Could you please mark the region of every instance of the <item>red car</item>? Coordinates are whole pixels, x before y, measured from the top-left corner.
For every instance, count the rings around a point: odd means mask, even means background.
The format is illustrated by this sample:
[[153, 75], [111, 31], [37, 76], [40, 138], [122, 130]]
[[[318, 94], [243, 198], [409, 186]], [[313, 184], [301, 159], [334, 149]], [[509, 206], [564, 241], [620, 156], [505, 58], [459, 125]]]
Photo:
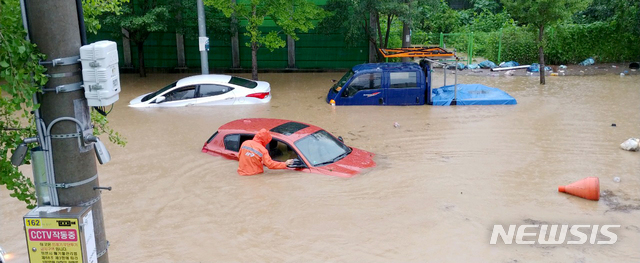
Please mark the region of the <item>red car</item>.
[[313, 125], [288, 120], [260, 118], [234, 120], [221, 126], [207, 141], [202, 148], [202, 152], [217, 156], [221, 156], [238, 161], [238, 152], [241, 145], [245, 140], [250, 140], [262, 128], [269, 130], [273, 138], [267, 147], [273, 160], [284, 161], [288, 159], [297, 159], [290, 168], [301, 171], [343, 177], [350, 177], [354, 176], [364, 169], [374, 167], [375, 163], [372, 159], [375, 154], [362, 150], [346, 146], [342, 141], [341, 137], [336, 138], [325, 130]]

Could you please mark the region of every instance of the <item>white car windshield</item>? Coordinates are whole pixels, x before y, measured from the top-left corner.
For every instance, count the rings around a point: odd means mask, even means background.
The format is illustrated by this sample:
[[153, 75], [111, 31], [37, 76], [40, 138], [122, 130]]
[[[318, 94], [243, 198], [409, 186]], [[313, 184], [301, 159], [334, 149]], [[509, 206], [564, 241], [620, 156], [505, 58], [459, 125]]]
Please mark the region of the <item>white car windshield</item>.
[[177, 82], [175, 82], [157, 91], [151, 93], [142, 98], [141, 102], [142, 101], [143, 102], [147, 101], [168, 90], [176, 86], [177, 84]]
[[299, 140], [294, 143], [304, 157], [309, 161], [312, 166], [320, 166], [333, 163], [347, 156], [352, 150], [327, 132], [323, 130], [320, 130]]

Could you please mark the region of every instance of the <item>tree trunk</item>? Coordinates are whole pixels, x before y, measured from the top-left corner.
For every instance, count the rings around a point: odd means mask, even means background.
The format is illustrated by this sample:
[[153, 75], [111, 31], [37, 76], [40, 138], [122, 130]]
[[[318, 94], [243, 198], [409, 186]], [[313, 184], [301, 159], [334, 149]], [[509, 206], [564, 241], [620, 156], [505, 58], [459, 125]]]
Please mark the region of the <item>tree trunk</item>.
[[393, 17], [392, 15], [388, 15], [387, 20], [387, 28], [385, 33], [384, 44], [384, 45], [381, 43], [382, 48], [388, 48], [388, 43], [390, 32], [390, 28], [392, 23]]
[[251, 42], [251, 50], [252, 68], [252, 79], [254, 80], [258, 80], [258, 72], [257, 57], [257, 53], [258, 47], [257, 43], [253, 42], [252, 44]]
[[376, 27], [378, 38], [379, 47], [382, 47], [383, 44], [383, 40], [382, 35], [380, 22], [379, 18], [379, 14], [376, 12], [374, 12], [375, 17]]
[[545, 85], [545, 64], [544, 60], [543, 43], [544, 25], [539, 26], [539, 35], [538, 39], [539, 49], [539, 59], [540, 69], [539, 71], [540, 75], [540, 84]]
[[[411, 46], [410, 31], [410, 27], [411, 21], [408, 22], [406, 21], [403, 22], [402, 41], [402, 46], [403, 48], [407, 48]], [[402, 62], [407, 62], [411, 61], [411, 58], [406, 57], [402, 57]], [[412, 4], [410, 0], [405, 0], [405, 2], [408, 6], [410, 10], [412, 6]]]
[[144, 62], [144, 50], [143, 43], [145, 42], [136, 42], [138, 53], [139, 72], [140, 77], [146, 77], [146, 74]]

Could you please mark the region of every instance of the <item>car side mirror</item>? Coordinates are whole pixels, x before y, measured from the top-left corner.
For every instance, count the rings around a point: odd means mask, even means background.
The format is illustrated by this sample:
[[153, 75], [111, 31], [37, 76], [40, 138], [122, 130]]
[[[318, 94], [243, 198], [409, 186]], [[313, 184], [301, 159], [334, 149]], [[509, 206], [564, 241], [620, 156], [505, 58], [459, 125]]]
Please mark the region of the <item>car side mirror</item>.
[[290, 165], [287, 166], [290, 168], [307, 168], [307, 167], [304, 163], [304, 162], [299, 159], [295, 158], [297, 159], [293, 159], [293, 163]]
[[155, 101], [155, 103], [160, 103], [166, 100], [166, 97], [164, 96], [158, 96]]
[[342, 136], [338, 136], [338, 140], [343, 143], [344, 143], [343, 137]]

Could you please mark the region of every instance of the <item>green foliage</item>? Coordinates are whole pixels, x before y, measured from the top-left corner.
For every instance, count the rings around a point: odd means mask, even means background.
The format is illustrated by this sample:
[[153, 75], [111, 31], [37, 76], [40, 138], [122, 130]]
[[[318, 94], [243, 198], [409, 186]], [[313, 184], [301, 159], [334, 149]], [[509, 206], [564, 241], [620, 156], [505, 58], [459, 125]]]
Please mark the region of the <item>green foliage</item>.
[[[37, 63], [45, 57], [38, 51], [35, 45], [26, 40], [26, 32], [23, 27], [19, 1], [0, 0], [0, 9], [2, 16], [0, 23], [0, 154], [0, 185], [4, 185], [11, 192], [10, 196], [25, 202], [28, 208], [33, 208], [36, 204], [36, 200], [33, 182], [14, 166], [10, 163], [10, 151], [18, 146], [23, 139], [36, 136], [36, 129], [31, 111], [38, 109], [39, 105], [33, 103], [33, 97], [48, 80], [44, 73], [46, 69]], [[113, 142], [122, 145], [126, 143], [119, 133], [115, 132], [109, 127], [106, 118], [102, 119], [98, 118], [96, 134], [107, 133]], [[26, 157], [28, 163], [29, 156]]]
[[29, 208], [34, 207], [36, 201], [32, 181], [21, 173], [18, 169], [11, 164], [9, 153], [10, 149], [14, 149], [21, 143], [23, 138], [32, 137], [35, 133], [35, 128], [32, 124], [25, 128], [22, 123], [27, 120], [31, 123], [32, 116], [29, 111], [38, 106], [33, 104], [32, 95], [39, 90], [38, 85], [43, 85], [47, 80], [44, 74], [44, 68], [38, 64], [38, 60], [44, 58], [36, 50], [34, 45], [25, 40], [26, 32], [23, 27], [20, 12], [20, 6], [18, 1], [0, 1], [0, 10], [2, 10], [2, 18], [0, 22], [0, 87], [2, 91], [0, 95], [0, 185], [4, 185], [11, 192], [11, 196], [25, 202]]
[[483, 56], [487, 59], [499, 63], [503, 61], [516, 61], [523, 64], [537, 63], [538, 57], [536, 39], [536, 35], [534, 31], [530, 29], [513, 26], [508, 26], [503, 29], [502, 34], [502, 40], [501, 61], [498, 60], [498, 56], [500, 36], [500, 32], [493, 32], [489, 34], [485, 45], [484, 52], [477, 52], [477, 56]]
[[[298, 39], [295, 31], [307, 32], [315, 27], [314, 21], [322, 19], [326, 16], [326, 12], [308, 0], [256, 0], [244, 1], [236, 3], [226, 0], [205, 0], [204, 4], [208, 6], [212, 6], [220, 10], [228, 17], [234, 16], [246, 20], [246, 31], [245, 36], [249, 36], [249, 41], [245, 44], [252, 49], [252, 78], [257, 80], [257, 51], [262, 45], [272, 51], [278, 48], [286, 47], [286, 41], [281, 33], [291, 36], [294, 40]], [[260, 28], [267, 17], [271, 18], [276, 25], [282, 30], [279, 31], [271, 31], [265, 34]]]
[[550, 64], [557, 64], [578, 63], [589, 57], [594, 57], [597, 62], [616, 62], [634, 60], [640, 57], [640, 48], [637, 47], [640, 42], [640, 36], [618, 29], [610, 23], [604, 22], [597, 22], [584, 25], [574, 24], [560, 25], [549, 30], [546, 37], [545, 53]]
[[551, 25], [569, 18], [575, 13], [584, 9], [590, 4], [591, 0], [540, 0], [536, 1], [524, 0], [501, 0], [509, 14], [519, 23], [526, 25], [531, 25], [537, 28]]
[[[172, 9], [172, 17], [177, 17], [173, 24], [178, 32], [184, 35], [188, 39], [197, 39], [199, 35], [197, 7], [197, 1], [189, 0], [180, 0], [174, 2]], [[211, 38], [229, 42], [232, 31], [231, 19], [225, 16], [223, 12], [210, 6], [206, 6], [204, 7], [206, 30], [207, 35]]]
[[442, 0], [438, 5], [432, 6], [426, 6], [420, 10], [422, 19], [416, 24], [417, 28], [426, 32], [456, 32], [462, 25], [462, 21], [461, 12], [456, 11], [450, 8], [447, 3]]
[[[245, 35], [249, 37], [250, 41], [246, 44], [250, 47], [255, 43], [258, 47], [264, 46], [273, 51], [274, 49], [283, 47], [287, 44], [283, 36], [288, 35], [297, 40], [296, 31], [307, 32], [315, 27], [314, 21], [322, 18], [326, 15], [325, 11], [320, 8], [313, 3], [306, 0], [257, 0], [245, 1], [234, 4], [226, 0], [204, 0], [205, 5], [214, 7], [220, 10], [228, 17], [234, 15], [239, 18], [245, 19], [247, 23], [245, 27], [247, 31]], [[282, 31], [272, 31], [266, 34], [259, 29], [267, 17], [272, 19]]]
[[129, 2], [129, 0], [83, 0], [82, 3], [83, 8], [83, 13], [85, 25], [87, 31], [96, 34], [101, 27], [100, 21], [98, 19], [99, 16], [106, 13], [112, 13], [115, 15], [120, 15], [121, 5], [125, 3]]
[[574, 15], [574, 20], [580, 24], [588, 24], [596, 22], [608, 22], [612, 26], [622, 30], [630, 32], [634, 34], [640, 35], [640, 1], [616, 0], [594, 0], [590, 6], [585, 10]]
[[[570, 24], [556, 25], [545, 32], [545, 59], [550, 64], [573, 64], [578, 63], [589, 57], [594, 57], [596, 61], [604, 63], [609, 62], [632, 61], [640, 57], [640, 50], [637, 45], [640, 41], [640, 36], [627, 32], [621, 32], [609, 23], [600, 22], [582, 25], [576, 24]], [[515, 60], [523, 64], [537, 63], [537, 45], [535, 41], [537, 34], [536, 30], [517, 27], [505, 27], [503, 31], [501, 61]], [[497, 62], [499, 37], [499, 32], [492, 32], [486, 46], [485, 52], [478, 55]]]
[[134, 0], [127, 6], [123, 6], [121, 9], [119, 14], [109, 14], [103, 17], [103, 24], [116, 28], [123, 28], [129, 31], [129, 39], [137, 44], [142, 44], [152, 32], [163, 32], [168, 30], [173, 20], [169, 13], [170, 7], [166, 4], [152, 4], [151, 1], [138, 1]]
[[374, 42], [377, 37], [370, 35], [372, 34], [367, 13], [367, 3], [363, 1], [337, 0], [328, 0], [324, 8], [327, 13], [327, 17], [318, 24], [318, 31], [325, 34], [338, 34], [343, 35], [346, 43], [350, 46], [357, 46], [363, 38], [370, 42], [372, 37]]

